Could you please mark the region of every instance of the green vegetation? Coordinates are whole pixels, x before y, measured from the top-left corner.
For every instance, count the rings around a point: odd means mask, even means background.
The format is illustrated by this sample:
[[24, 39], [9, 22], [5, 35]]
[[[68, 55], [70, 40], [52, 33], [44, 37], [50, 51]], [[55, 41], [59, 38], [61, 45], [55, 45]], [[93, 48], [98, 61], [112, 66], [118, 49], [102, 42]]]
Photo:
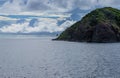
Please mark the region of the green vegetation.
[[85, 16], [83, 17], [81, 21], [79, 21], [71, 26], [72, 27], [67, 28], [64, 32], [62, 32], [58, 38], [55, 40], [64, 40], [73, 41], [88, 42], [119, 42], [120, 40], [120, 10], [114, 8], [108, 7], [103, 8], [97, 9], [89, 13]]

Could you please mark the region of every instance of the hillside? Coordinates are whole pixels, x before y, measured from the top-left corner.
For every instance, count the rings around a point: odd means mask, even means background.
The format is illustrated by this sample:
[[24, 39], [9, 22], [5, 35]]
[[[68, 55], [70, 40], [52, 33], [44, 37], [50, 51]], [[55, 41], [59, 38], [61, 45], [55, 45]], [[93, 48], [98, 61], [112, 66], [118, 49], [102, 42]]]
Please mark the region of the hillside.
[[86, 42], [119, 42], [120, 40], [120, 10], [110, 7], [104, 7], [106, 8], [101, 8], [94, 10], [86, 15], [86, 16], [83, 17], [82, 20], [79, 21], [74, 24], [70, 27], [68, 28], [60, 34], [58, 38], [55, 39], [58, 40], [62, 40], [71, 41]]

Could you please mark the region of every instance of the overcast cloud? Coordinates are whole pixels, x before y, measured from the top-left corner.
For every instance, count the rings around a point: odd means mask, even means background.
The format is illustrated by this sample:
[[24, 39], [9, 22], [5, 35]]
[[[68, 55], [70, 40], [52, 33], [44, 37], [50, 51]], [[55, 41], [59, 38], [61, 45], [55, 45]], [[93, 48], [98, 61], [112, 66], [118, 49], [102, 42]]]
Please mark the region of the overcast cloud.
[[96, 8], [96, 6], [110, 6], [118, 8], [120, 7], [120, 0], [68, 0], [70, 1], [66, 0], [1, 0], [0, 2], [1, 2], [5, 1], [0, 8], [0, 9], [4, 11], [1, 12], [14, 13], [28, 11], [37, 12], [35, 11], [40, 12], [67, 12], [76, 8], [80, 8], [82, 10], [86, 10]]

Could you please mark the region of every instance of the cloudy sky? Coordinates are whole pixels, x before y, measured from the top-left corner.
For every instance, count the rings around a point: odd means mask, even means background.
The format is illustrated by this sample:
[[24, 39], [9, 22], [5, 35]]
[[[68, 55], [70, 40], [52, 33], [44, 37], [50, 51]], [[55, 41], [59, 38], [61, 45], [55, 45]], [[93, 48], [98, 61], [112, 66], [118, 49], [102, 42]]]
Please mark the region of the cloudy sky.
[[92, 10], [97, 8], [104, 7], [108, 7], [108, 6], [120, 9], [120, 0], [0, 0], [0, 33], [35, 33], [46, 32], [51, 33], [56, 32], [60, 32], [64, 30], [68, 27], [72, 25], [74, 23], [79, 20], [86, 14]]

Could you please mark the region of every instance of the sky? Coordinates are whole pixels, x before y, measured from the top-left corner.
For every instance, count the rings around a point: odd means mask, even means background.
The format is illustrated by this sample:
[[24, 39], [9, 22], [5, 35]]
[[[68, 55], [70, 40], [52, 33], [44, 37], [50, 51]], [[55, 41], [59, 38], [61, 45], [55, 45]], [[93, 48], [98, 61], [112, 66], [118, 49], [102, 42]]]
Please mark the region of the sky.
[[97, 8], [106, 7], [112, 7], [120, 9], [120, 0], [0, 0], [0, 33], [40, 33], [45, 32], [49, 33], [60, 32], [64, 31], [65, 29], [69, 27], [73, 24], [81, 19], [84, 15]]

